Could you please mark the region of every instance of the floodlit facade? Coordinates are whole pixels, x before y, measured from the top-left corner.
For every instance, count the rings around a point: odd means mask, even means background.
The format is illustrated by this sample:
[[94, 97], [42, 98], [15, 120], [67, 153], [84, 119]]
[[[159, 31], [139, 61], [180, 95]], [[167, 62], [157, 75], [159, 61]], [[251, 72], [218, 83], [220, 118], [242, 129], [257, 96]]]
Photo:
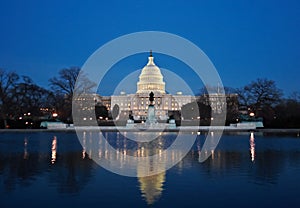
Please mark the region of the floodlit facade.
[[[148, 62], [141, 71], [138, 82], [136, 83], [137, 89], [134, 94], [127, 94], [126, 92], [122, 92], [118, 95], [106, 96], [101, 96], [97, 94], [85, 94], [78, 99], [80, 105], [79, 108], [83, 111], [91, 111], [95, 110], [95, 104], [105, 106], [115, 120], [126, 120], [131, 119], [143, 121], [147, 119], [148, 107], [150, 103], [149, 99], [149, 95], [152, 91], [154, 94], [154, 99], [153, 104], [155, 108], [155, 119], [157, 120], [166, 121], [170, 115], [176, 116], [181, 115], [182, 106], [195, 101], [210, 106], [212, 111], [216, 114], [222, 114], [226, 105], [232, 109], [238, 109], [237, 94], [225, 94], [218, 92], [221, 90], [217, 89], [215, 93], [205, 94], [200, 96], [184, 95], [180, 92], [178, 92], [174, 95], [166, 93], [164, 78], [159, 67], [154, 62], [154, 58], [151, 51], [148, 58]], [[113, 113], [116, 108], [118, 113]]]
[[193, 101], [194, 97], [190, 95], [184, 95], [180, 92], [176, 93], [176, 95], [166, 94], [165, 87], [166, 83], [164, 81], [163, 76], [159, 67], [155, 65], [153, 56], [151, 51], [148, 58], [148, 62], [142, 70], [137, 83], [137, 90], [135, 94], [126, 94], [125, 92], [121, 92], [120, 95], [115, 95], [111, 96], [111, 111], [113, 110], [114, 106], [118, 106], [119, 110], [119, 116], [115, 119], [126, 119], [132, 116], [136, 120], [144, 120], [146, 119], [149, 102], [149, 96], [150, 92], [154, 92], [154, 99], [155, 113], [156, 119], [161, 120], [167, 120], [169, 111], [180, 111], [182, 106]]

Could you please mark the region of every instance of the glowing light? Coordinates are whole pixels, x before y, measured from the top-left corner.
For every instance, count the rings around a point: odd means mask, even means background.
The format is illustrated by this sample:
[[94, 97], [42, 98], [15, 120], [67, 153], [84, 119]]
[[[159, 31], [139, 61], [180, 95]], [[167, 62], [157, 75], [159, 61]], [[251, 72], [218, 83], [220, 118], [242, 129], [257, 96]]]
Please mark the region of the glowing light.
[[56, 136], [54, 136], [52, 141], [52, 145], [51, 152], [52, 153], [51, 156], [51, 163], [54, 164], [56, 160], [57, 146], [57, 140]]
[[57, 113], [53, 113], [52, 115], [53, 117], [57, 117], [59, 115]]
[[249, 139], [250, 145], [250, 149], [251, 159], [252, 163], [255, 159], [255, 141], [254, 134], [252, 131], [250, 135], [250, 141]]
[[248, 114], [252, 117], [256, 115], [252, 112], [250, 114]]
[[82, 147], [83, 145], [82, 155], [82, 159], [85, 159], [86, 151], [86, 132], [83, 132], [83, 142]]

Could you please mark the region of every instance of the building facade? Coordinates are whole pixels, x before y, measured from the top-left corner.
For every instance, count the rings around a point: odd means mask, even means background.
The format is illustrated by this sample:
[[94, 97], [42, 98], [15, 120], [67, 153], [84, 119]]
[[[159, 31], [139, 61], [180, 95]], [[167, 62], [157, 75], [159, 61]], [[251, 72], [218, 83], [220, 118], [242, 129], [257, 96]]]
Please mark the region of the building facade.
[[195, 100], [193, 96], [189, 95], [184, 95], [180, 92], [176, 93], [176, 95], [167, 94], [165, 90], [165, 83], [160, 69], [155, 65], [153, 56], [151, 51], [148, 58], [148, 62], [142, 70], [137, 83], [137, 90], [135, 94], [126, 94], [125, 92], [121, 92], [120, 95], [115, 95], [111, 96], [111, 101], [110, 108], [111, 112], [115, 106], [118, 106], [119, 111], [119, 115], [114, 119], [127, 119], [130, 117], [136, 120], [145, 120], [147, 116], [147, 112], [149, 103], [149, 96], [150, 92], [154, 92], [154, 100], [153, 104], [155, 107], [155, 114], [157, 120], [167, 120], [169, 111], [180, 111], [182, 106]]
[[[226, 106], [229, 111], [234, 112], [238, 111], [238, 107], [237, 94], [227, 94], [221, 93], [217, 89], [215, 93], [205, 94], [200, 96], [184, 95], [180, 92], [178, 92], [174, 95], [166, 93], [164, 78], [159, 67], [154, 62], [154, 58], [151, 52], [148, 58], [148, 62], [142, 69], [137, 83], [136, 84], [137, 88], [135, 93], [129, 94], [122, 92], [118, 95], [106, 96], [101, 96], [97, 94], [87, 94], [79, 97], [80, 104], [79, 108], [83, 111], [95, 111], [95, 105], [105, 106], [109, 112], [110, 116], [101, 119], [107, 119], [111, 117], [115, 120], [125, 120], [131, 119], [143, 121], [147, 119], [148, 107], [150, 103], [149, 99], [149, 95], [152, 91], [154, 94], [154, 100], [152, 103], [155, 108], [155, 116], [157, 121], [166, 121], [170, 115], [181, 117], [176, 119], [182, 119], [181, 114], [182, 106], [196, 101], [205, 105], [210, 106], [211, 110], [214, 114], [223, 114]], [[117, 114], [113, 112], [117, 110]], [[90, 103], [88, 105], [84, 103]]]

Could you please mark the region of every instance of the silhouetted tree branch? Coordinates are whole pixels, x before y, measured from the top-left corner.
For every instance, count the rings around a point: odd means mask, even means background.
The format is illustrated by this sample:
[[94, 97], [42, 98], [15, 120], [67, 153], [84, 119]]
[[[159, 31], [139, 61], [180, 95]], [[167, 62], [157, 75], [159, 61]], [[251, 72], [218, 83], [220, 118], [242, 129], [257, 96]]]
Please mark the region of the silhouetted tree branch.
[[74, 90], [77, 77], [79, 75], [80, 69], [79, 67], [73, 67], [69, 68], [63, 69], [59, 71], [59, 77], [54, 77], [49, 80], [51, 88], [54, 92], [61, 94], [64, 94], [70, 101], [72, 100], [73, 92]]
[[0, 116], [4, 121], [4, 126], [7, 126], [7, 120], [11, 115], [13, 112], [11, 107], [13, 104], [13, 98], [14, 96], [12, 92], [12, 89], [14, 89], [19, 79], [19, 76], [14, 72], [8, 72], [2, 69], [0, 69]]
[[86, 75], [81, 71], [79, 67], [72, 67], [70, 68], [62, 69], [59, 73], [59, 77], [55, 77], [50, 79], [50, 84], [54, 94], [56, 98], [63, 96], [63, 104], [61, 101], [57, 101], [61, 104], [57, 107], [57, 111], [60, 111], [60, 115], [63, 119], [68, 121], [72, 120], [72, 99], [79, 101], [81, 96], [85, 96], [81, 94], [87, 94], [92, 92], [91, 89], [97, 85], [90, 81]]
[[278, 89], [274, 81], [273, 80], [263, 79], [258, 79], [255, 81], [253, 81], [249, 84], [242, 88], [237, 90], [238, 96], [239, 94], [239, 99], [240, 103], [251, 108], [253, 111], [257, 111], [267, 107], [273, 107], [281, 101], [282, 94], [282, 90]]

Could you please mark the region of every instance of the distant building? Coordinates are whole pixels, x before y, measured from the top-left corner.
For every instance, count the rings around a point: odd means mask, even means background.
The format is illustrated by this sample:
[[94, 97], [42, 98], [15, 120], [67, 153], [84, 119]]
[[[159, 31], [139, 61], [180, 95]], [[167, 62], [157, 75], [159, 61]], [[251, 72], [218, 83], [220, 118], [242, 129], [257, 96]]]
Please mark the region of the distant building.
[[234, 93], [230, 94], [216, 93], [212, 93], [208, 94], [204, 94], [200, 96], [197, 97], [197, 100], [202, 103], [206, 105], [210, 105], [211, 107], [212, 112], [219, 114], [224, 113], [222, 112], [225, 108], [226, 105], [228, 111], [228, 107], [229, 108], [232, 110], [238, 111], [238, 95]]

